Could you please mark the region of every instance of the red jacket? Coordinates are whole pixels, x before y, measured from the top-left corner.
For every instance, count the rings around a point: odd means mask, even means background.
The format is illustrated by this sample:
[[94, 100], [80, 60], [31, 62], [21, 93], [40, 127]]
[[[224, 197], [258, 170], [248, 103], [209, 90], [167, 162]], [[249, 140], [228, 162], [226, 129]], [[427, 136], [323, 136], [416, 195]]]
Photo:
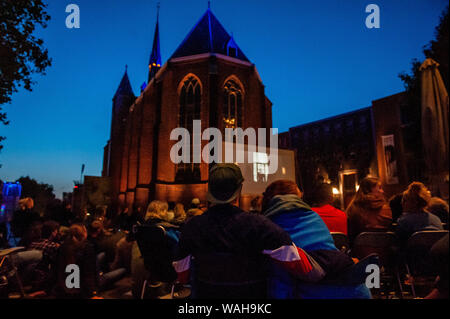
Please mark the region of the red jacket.
[[346, 213], [328, 204], [320, 207], [314, 207], [311, 209], [320, 216], [327, 226], [330, 232], [338, 232], [343, 233], [347, 235], [347, 217]]

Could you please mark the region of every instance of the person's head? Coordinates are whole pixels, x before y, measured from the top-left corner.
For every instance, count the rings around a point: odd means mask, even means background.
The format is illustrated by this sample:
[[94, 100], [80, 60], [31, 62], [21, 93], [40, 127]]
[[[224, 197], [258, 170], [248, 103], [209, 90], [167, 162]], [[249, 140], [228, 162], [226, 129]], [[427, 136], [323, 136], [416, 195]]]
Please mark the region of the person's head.
[[319, 207], [322, 206], [333, 203], [333, 197], [332, 184], [322, 183], [317, 186], [317, 187], [314, 193], [314, 205]]
[[69, 231], [69, 235], [74, 242], [82, 242], [86, 240], [87, 238], [87, 231], [85, 226], [80, 224], [74, 224], [70, 226]]
[[59, 223], [58, 223], [54, 221], [50, 220], [45, 222], [44, 221], [41, 232], [42, 234], [42, 238], [47, 239], [54, 239], [58, 238], [59, 232]]
[[447, 217], [448, 220], [449, 210], [449, 206], [447, 202], [442, 199], [438, 197], [432, 197], [428, 204], [427, 208], [426, 209], [431, 213], [438, 216]]
[[220, 163], [215, 165], [210, 169], [209, 174], [207, 198], [212, 205], [223, 204], [237, 204], [241, 192], [244, 179], [240, 169], [236, 164], [230, 163]]
[[104, 234], [104, 226], [101, 220], [94, 220], [89, 226], [89, 236], [93, 238], [96, 238]]
[[408, 187], [403, 193], [402, 202], [403, 212], [408, 213], [424, 211], [431, 199], [431, 195], [430, 191], [426, 188], [424, 184], [420, 182], [412, 182]]
[[153, 218], [163, 219], [167, 219], [168, 203], [164, 201], [154, 200], [149, 204], [146, 212], [145, 219], [146, 220]]
[[178, 221], [181, 221], [185, 219], [186, 217], [186, 215], [183, 204], [181, 203], [176, 203], [173, 210], [174, 214], [174, 219]]
[[278, 195], [289, 195], [287, 194], [295, 195], [301, 198], [303, 194], [302, 193], [295, 182], [290, 180], [277, 180], [269, 185], [266, 189], [263, 194], [262, 205], [262, 210], [265, 211], [268, 207], [270, 200], [274, 197]]
[[193, 198], [191, 202], [191, 204], [190, 208], [198, 208], [200, 204], [200, 202], [199, 198]]
[[27, 197], [20, 200], [19, 201], [19, 206], [20, 210], [24, 210], [28, 209], [31, 210], [34, 206], [34, 202], [32, 198], [28, 197]]
[[377, 178], [371, 177], [366, 177], [360, 182], [359, 187], [357, 194], [367, 195], [368, 194], [383, 194], [384, 192], [381, 186], [381, 182]]

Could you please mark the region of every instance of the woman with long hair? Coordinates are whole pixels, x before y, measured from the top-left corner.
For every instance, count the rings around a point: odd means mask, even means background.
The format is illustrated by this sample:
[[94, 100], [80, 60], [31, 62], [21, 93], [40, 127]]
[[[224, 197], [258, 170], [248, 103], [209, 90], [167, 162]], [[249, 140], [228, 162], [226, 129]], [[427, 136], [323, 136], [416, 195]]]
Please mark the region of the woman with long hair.
[[412, 182], [403, 194], [402, 201], [403, 212], [398, 221], [398, 225], [396, 231], [400, 238], [406, 239], [415, 232], [426, 230], [442, 230], [443, 228], [441, 220], [435, 215], [430, 213], [427, 207], [429, 205], [431, 198], [431, 194], [424, 184], [419, 182]]
[[384, 196], [384, 192], [378, 179], [371, 177], [366, 177], [361, 182], [358, 190], [354, 198], [348, 206], [346, 211], [348, 219], [348, 233], [351, 241], [360, 233], [368, 231], [384, 231], [388, 230], [392, 223], [392, 212]]

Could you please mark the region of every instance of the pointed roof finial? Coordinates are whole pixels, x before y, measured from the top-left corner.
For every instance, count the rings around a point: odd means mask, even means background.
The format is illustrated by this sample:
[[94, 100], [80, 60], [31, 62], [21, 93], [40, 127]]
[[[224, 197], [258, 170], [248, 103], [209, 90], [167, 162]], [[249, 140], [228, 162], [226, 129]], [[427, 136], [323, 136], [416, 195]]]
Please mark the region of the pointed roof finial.
[[208, 11], [210, 8], [210, 2], [212, 1], [208, 0]]
[[159, 14], [160, 6], [160, 2], [158, 2], [157, 5], [157, 22], [159, 22]]
[[127, 72], [128, 65], [126, 63], [125, 68], [125, 72]]

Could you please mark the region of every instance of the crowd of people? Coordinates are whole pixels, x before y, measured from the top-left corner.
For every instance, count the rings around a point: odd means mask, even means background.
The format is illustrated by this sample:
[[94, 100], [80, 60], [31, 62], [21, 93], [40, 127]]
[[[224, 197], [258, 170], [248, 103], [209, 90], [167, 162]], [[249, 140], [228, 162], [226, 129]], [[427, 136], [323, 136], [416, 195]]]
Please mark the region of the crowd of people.
[[[315, 191], [314, 202], [310, 204], [303, 202], [303, 193], [294, 181], [279, 180], [270, 184], [263, 193], [252, 200], [248, 213], [238, 206], [244, 179], [238, 166], [233, 164], [217, 164], [210, 170], [206, 205], [195, 197], [186, 208], [182, 203], [171, 203], [155, 200], [150, 203], [145, 211], [141, 208], [125, 209], [112, 218], [101, 208], [90, 214], [85, 211], [79, 216], [67, 215], [64, 222], [52, 220], [43, 221], [33, 210], [33, 200], [29, 198], [20, 200], [20, 208], [14, 215], [11, 225], [14, 235], [20, 239], [19, 245], [27, 248], [20, 261], [24, 279], [32, 285], [34, 291], [43, 291], [47, 297], [66, 298], [92, 298], [126, 275], [134, 279], [134, 297], [158, 297], [169, 294], [173, 297], [180, 296], [187, 286], [191, 298], [286, 298], [367, 299], [372, 297], [370, 289], [366, 285], [365, 260], [359, 260], [335, 247], [332, 232], [347, 234], [351, 244], [362, 232], [394, 231], [400, 240], [406, 241], [413, 233], [423, 230], [444, 230], [448, 222], [448, 203], [439, 198], [433, 197], [425, 185], [419, 182], [412, 182], [405, 191], [386, 200], [379, 180], [368, 176], [361, 181], [357, 193], [344, 212], [333, 206], [334, 199], [331, 184], [320, 184]], [[448, 297], [448, 268], [439, 267], [440, 279], [434, 290], [429, 294], [429, 298]], [[67, 288], [67, 264], [77, 264], [81, 270], [80, 288]], [[446, 239], [439, 244], [440, 262], [448, 263], [448, 233]], [[162, 230], [162, 235], [149, 251], [145, 245], [153, 239], [151, 233], [142, 232], [145, 227], [149, 231]], [[136, 246], [143, 258], [144, 268], [133, 267], [133, 259]], [[145, 271], [144, 282], [137, 279]]]

